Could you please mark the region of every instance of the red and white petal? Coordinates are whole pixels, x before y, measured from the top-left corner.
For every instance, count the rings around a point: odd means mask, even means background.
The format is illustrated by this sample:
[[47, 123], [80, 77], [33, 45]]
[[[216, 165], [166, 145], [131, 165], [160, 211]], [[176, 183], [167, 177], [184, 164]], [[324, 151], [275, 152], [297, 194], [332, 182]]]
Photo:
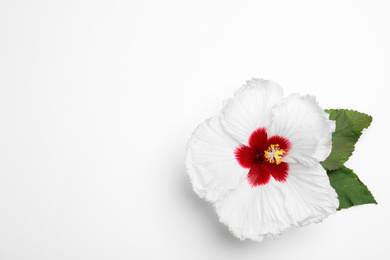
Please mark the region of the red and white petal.
[[222, 122], [223, 125], [228, 132], [242, 144], [248, 145], [248, 139], [254, 131], [260, 127], [268, 127], [271, 122], [271, 108], [283, 98], [283, 91], [277, 83], [261, 79], [252, 79], [239, 89], [231, 100], [227, 101], [221, 112]]
[[266, 163], [258, 162], [253, 162], [247, 176], [247, 180], [252, 187], [256, 187], [258, 186], [267, 184], [270, 180], [271, 176], [270, 172], [265, 168]]
[[268, 146], [267, 147], [267, 142], [268, 138], [267, 137], [267, 133], [266, 128], [259, 128], [253, 132], [252, 133], [250, 137], [248, 142], [249, 146], [255, 149], [260, 152], [267, 150]]
[[291, 162], [300, 162], [309, 165], [313, 165], [327, 158], [331, 151], [331, 147], [332, 133], [335, 129], [335, 122], [329, 119], [329, 115], [319, 106], [314, 96], [302, 96], [298, 94], [292, 94], [280, 103], [273, 107], [272, 112], [272, 123], [268, 131], [268, 136], [279, 135], [286, 138], [291, 142], [292, 146], [289, 154], [285, 156], [284, 161]]
[[290, 141], [287, 139], [283, 137], [276, 135], [269, 137], [267, 141], [267, 146], [278, 144], [279, 145], [278, 148], [284, 150], [285, 153], [287, 154], [290, 150], [292, 145]]
[[264, 165], [266, 169], [276, 181], [281, 182], [285, 182], [288, 177], [289, 171], [289, 164], [285, 162], [282, 162], [278, 164], [274, 163], [264, 163]]
[[257, 156], [257, 152], [256, 149], [253, 148], [248, 146], [243, 145], [239, 145], [234, 151], [235, 157], [238, 163], [244, 168], [250, 169], [254, 160], [256, 160]]
[[292, 219], [292, 224], [302, 226], [312, 223], [316, 223], [320, 222], [329, 215], [335, 213], [339, 206], [339, 202], [336, 191], [331, 187], [329, 179], [326, 172], [319, 163], [313, 166], [309, 166], [297, 163], [298, 164], [292, 163], [289, 166], [289, 174], [286, 182], [282, 183], [282, 190], [285, 195], [285, 206]]
[[265, 185], [253, 187], [246, 181], [242, 182], [238, 188], [232, 191], [214, 205], [217, 213], [221, 222], [228, 226], [229, 230], [238, 238], [242, 240], [248, 238], [260, 242], [265, 238], [275, 238], [279, 236], [281, 232], [289, 227], [291, 221], [285, 206], [285, 199], [280, 186], [281, 184], [272, 179]]
[[241, 167], [236, 160], [234, 152], [239, 143], [222, 128], [220, 116], [215, 116], [207, 120], [197, 127], [188, 143], [185, 162], [194, 190], [200, 197], [212, 202], [216, 201], [223, 197], [227, 191], [237, 188], [241, 180], [244, 181], [249, 170]]

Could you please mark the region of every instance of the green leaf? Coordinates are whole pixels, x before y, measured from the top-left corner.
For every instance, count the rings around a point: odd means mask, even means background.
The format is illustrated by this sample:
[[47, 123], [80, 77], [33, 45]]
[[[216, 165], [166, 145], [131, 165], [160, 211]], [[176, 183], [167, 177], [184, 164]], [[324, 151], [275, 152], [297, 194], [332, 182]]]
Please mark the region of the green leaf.
[[370, 125], [372, 121], [372, 117], [366, 114], [351, 110], [341, 109], [332, 109], [328, 110], [324, 110], [330, 115], [330, 119], [336, 121], [336, 129], [332, 136], [332, 149], [331, 153], [326, 160], [321, 163], [323, 167], [327, 170], [334, 170], [340, 168], [348, 159], [352, 154], [354, 150], [354, 145], [358, 140], [362, 133], [362, 130]]
[[372, 203], [377, 204], [377, 203], [373, 196], [366, 186], [362, 183], [354, 172], [344, 166], [332, 171], [327, 172], [329, 177], [331, 186], [336, 190], [340, 204], [338, 210], [349, 207], [359, 205]]

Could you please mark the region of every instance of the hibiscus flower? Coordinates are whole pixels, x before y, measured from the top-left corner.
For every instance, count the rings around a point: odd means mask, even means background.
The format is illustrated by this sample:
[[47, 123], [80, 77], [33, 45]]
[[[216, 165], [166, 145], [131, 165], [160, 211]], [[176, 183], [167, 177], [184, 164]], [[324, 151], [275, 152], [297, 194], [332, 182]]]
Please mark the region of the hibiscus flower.
[[312, 223], [317, 223], [336, 211], [339, 205], [336, 192], [331, 186], [326, 172], [320, 163], [330, 155], [332, 133], [335, 129], [335, 122], [329, 119], [329, 115], [319, 106], [314, 96], [293, 94], [283, 99], [283, 90], [275, 82], [259, 79], [252, 79], [239, 89], [231, 100], [226, 101], [220, 115], [212, 117], [197, 127], [187, 145], [186, 167], [195, 192], [202, 198], [213, 203], [221, 222], [227, 225], [230, 231], [241, 240], [248, 238], [259, 242], [266, 238], [276, 238], [286, 229], [292, 226], [302, 226]]

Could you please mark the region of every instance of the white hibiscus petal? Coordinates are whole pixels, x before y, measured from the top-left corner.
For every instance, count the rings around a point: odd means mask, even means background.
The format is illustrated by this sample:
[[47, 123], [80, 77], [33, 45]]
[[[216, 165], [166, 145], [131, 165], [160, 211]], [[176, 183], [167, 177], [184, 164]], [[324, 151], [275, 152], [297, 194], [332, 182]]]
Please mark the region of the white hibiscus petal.
[[286, 162], [300, 162], [309, 165], [313, 165], [327, 158], [331, 151], [331, 145], [332, 133], [335, 129], [335, 122], [329, 119], [329, 115], [319, 106], [314, 96], [302, 96], [298, 94], [293, 94], [288, 97], [278, 104], [273, 107], [272, 112], [272, 123], [268, 131], [269, 136], [274, 135], [279, 135], [290, 140], [292, 144], [292, 148], [288, 155], [284, 158]]
[[228, 132], [242, 144], [247, 144], [250, 134], [259, 127], [268, 127], [271, 121], [271, 108], [283, 98], [283, 91], [277, 83], [261, 79], [251, 79], [236, 92], [234, 97], [226, 102], [224, 107], [221, 112], [222, 122], [223, 125]]
[[296, 225], [303, 226], [312, 223], [316, 223], [320, 222], [329, 215], [335, 213], [339, 205], [337, 194], [330, 184], [330, 182], [326, 172], [319, 163], [314, 166], [308, 166], [301, 164], [291, 163], [288, 177], [286, 182], [282, 186], [282, 190], [285, 195], [285, 204], [288, 212], [292, 218], [292, 222]]
[[234, 150], [240, 144], [222, 128], [220, 116], [214, 116], [197, 127], [192, 136], [187, 146], [186, 163], [187, 171], [190, 177], [194, 190], [200, 197], [212, 202], [216, 201], [223, 197], [227, 191], [237, 188], [242, 178], [243, 180], [249, 170], [241, 167], [235, 159]]
[[285, 199], [280, 187], [281, 184], [271, 178], [270, 182], [265, 185], [252, 188], [247, 181], [242, 182], [240, 186], [235, 190], [230, 192], [220, 201], [215, 204], [215, 208], [221, 222], [228, 226], [229, 230], [238, 238], [242, 240], [249, 238], [255, 241], [261, 242], [264, 238], [275, 238], [279, 236], [281, 232], [290, 226], [290, 217], [287, 212], [285, 205]]

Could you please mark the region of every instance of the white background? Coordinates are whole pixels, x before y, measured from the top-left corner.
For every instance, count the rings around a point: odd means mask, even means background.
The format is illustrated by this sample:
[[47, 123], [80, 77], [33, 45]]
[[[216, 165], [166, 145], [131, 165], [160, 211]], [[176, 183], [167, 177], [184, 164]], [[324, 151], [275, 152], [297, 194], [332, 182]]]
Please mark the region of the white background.
[[[389, 164], [390, 158], [389, 121], [390, 5], [389, 1], [77, 1], [13, 1], [1, 0], [0, 5], [0, 259], [389, 259], [390, 183]], [[379, 204], [361, 206], [338, 212], [319, 224], [289, 230], [276, 240], [261, 243], [236, 240], [218, 219], [210, 204], [198, 198], [193, 191], [184, 167], [186, 144], [196, 126], [208, 117], [219, 113], [223, 100], [232, 97], [234, 91], [252, 77], [271, 79], [279, 83], [287, 94], [296, 92], [316, 95], [323, 108], [348, 108], [371, 114], [374, 119], [369, 129], [365, 130], [347, 166], [353, 169], [373, 193]]]

